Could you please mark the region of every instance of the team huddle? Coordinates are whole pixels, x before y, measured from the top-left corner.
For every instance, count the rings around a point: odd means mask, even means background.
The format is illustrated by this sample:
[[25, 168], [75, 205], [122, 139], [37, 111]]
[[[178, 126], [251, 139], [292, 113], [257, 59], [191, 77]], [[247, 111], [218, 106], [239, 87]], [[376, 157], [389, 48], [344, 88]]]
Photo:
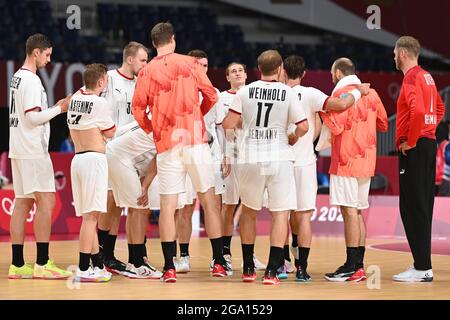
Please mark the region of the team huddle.
[[[27, 57], [23, 67], [15, 73], [10, 86], [10, 153], [16, 202], [11, 220], [12, 260], [8, 275], [12, 279], [32, 278], [63, 279], [73, 274], [56, 266], [48, 252], [52, 211], [55, 203], [55, 190], [52, 165], [48, 152], [49, 120], [63, 112], [67, 112], [67, 123], [76, 153], [70, 166], [75, 215], [82, 217], [79, 239], [79, 263], [74, 279], [81, 282], [108, 282], [114, 273], [137, 279], [160, 279], [165, 282], [176, 282], [177, 274], [191, 271], [189, 244], [192, 228], [192, 217], [197, 198], [204, 210], [205, 226], [212, 248], [210, 271], [215, 278], [233, 275], [231, 240], [234, 227], [233, 217], [238, 208], [242, 211], [239, 222], [243, 261], [242, 282], [255, 282], [257, 270], [264, 270], [263, 284], [275, 285], [293, 271], [297, 282], [311, 281], [307, 268], [312, 238], [311, 217], [315, 208], [317, 190], [315, 142], [320, 135], [317, 149], [331, 147], [331, 167], [330, 204], [340, 206], [344, 219], [348, 260], [334, 272], [324, 275], [328, 281], [364, 281], [365, 224], [360, 211], [369, 207], [368, 199], [370, 179], [375, 174], [376, 154], [376, 131], [387, 131], [387, 115], [379, 96], [369, 85], [361, 83], [351, 60], [344, 58], [335, 60], [330, 71], [335, 87], [330, 97], [317, 89], [300, 85], [306, 70], [304, 59], [296, 55], [283, 59], [276, 50], [264, 51], [257, 60], [262, 79], [246, 85], [247, 74], [243, 63], [231, 62], [225, 70], [230, 89], [219, 93], [207, 76], [208, 58], [203, 50], [192, 50], [187, 56], [175, 53], [175, 33], [171, 23], [159, 23], [151, 31], [152, 43], [158, 54], [148, 63], [148, 49], [140, 43], [131, 42], [123, 49], [123, 62], [120, 68], [108, 71], [103, 64], [88, 64], [83, 74], [84, 87], [48, 108], [44, 87], [35, 72], [50, 61], [52, 45], [45, 35], [37, 34], [29, 37], [26, 44]], [[159, 231], [164, 260], [164, 267], [159, 272], [147, 259], [146, 232], [151, 210], [159, 210]], [[267, 266], [260, 262], [254, 254], [257, 213], [265, 206], [271, 213], [270, 248]], [[38, 206], [34, 222], [38, 256], [34, 267], [23, 260], [24, 219], [34, 203]], [[114, 251], [121, 213], [127, 207], [126, 231], [129, 257], [127, 264], [115, 258]], [[293, 267], [289, 258], [289, 226], [292, 232], [292, 253], [296, 259]], [[181, 254], [177, 260], [177, 239]]]

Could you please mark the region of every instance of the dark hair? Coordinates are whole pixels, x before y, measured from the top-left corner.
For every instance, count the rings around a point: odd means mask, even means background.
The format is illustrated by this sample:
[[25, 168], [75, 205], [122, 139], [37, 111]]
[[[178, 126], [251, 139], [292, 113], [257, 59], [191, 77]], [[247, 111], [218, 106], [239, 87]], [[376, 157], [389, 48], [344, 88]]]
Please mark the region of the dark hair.
[[226, 68], [226, 73], [227, 77], [229, 74], [229, 70], [232, 65], [241, 65], [243, 68], [245, 73], [246, 71], [246, 65], [242, 63], [238, 62], [232, 62], [228, 64]]
[[95, 64], [90, 64], [85, 67], [85, 70], [83, 74], [83, 82], [87, 89], [94, 89], [99, 79], [103, 77], [107, 72], [107, 68], [105, 64], [93, 63]]
[[41, 53], [45, 49], [49, 48], [53, 47], [53, 46], [52, 42], [48, 39], [48, 37], [42, 34], [38, 33], [32, 35], [27, 38], [26, 43], [26, 54], [30, 56], [34, 49], [39, 49]]
[[304, 73], [306, 68], [304, 59], [300, 56], [296, 55], [291, 55], [285, 59], [283, 63], [283, 67], [289, 79], [293, 80], [303, 76]]
[[196, 50], [192, 50], [186, 55], [197, 58], [198, 59], [204, 58], [208, 59], [208, 57], [205, 51], [198, 49], [194, 49]]
[[449, 123], [450, 123], [447, 119], [447, 121], [442, 120], [438, 125], [436, 129], [436, 134], [435, 132], [436, 138], [436, 142], [439, 143], [443, 141], [448, 139], [449, 135]]
[[159, 47], [163, 45], [168, 44], [172, 38], [175, 34], [174, 29], [171, 23], [169, 22], [160, 22], [153, 27], [151, 31], [151, 37], [153, 44], [155, 47]]
[[277, 70], [277, 68], [281, 66], [282, 64], [282, 58], [278, 51], [276, 50], [269, 50], [262, 52], [259, 56], [257, 60], [259, 69], [263, 75], [268, 76], [275, 74], [276, 74]]
[[353, 75], [356, 73], [356, 69], [354, 63], [348, 58], [343, 57], [336, 60], [333, 65], [334, 67], [334, 71], [339, 70], [343, 73], [344, 76]]

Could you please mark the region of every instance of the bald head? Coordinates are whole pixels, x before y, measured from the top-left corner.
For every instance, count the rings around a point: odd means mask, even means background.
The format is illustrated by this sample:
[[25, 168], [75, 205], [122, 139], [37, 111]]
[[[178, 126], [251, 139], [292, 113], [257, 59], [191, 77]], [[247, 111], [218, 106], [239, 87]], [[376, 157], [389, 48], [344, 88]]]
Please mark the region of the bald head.
[[344, 57], [337, 59], [333, 64], [331, 69], [332, 79], [334, 84], [335, 84], [340, 80], [345, 77], [350, 75], [354, 75], [356, 71], [354, 63], [349, 59]]

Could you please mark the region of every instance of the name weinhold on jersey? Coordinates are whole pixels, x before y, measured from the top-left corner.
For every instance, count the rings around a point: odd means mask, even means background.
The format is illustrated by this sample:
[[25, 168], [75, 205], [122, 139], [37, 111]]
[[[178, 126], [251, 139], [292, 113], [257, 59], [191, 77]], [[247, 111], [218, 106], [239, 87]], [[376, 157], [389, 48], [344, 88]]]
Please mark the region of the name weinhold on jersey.
[[250, 139], [259, 140], [274, 140], [278, 138], [278, 130], [276, 129], [250, 129], [249, 132], [249, 137]]
[[249, 87], [249, 98], [252, 99], [264, 100], [277, 101], [285, 101], [286, 95], [286, 90], [283, 89], [271, 88]]
[[92, 110], [93, 103], [92, 101], [88, 101], [72, 100], [70, 104], [69, 111], [72, 111], [81, 113], [85, 113], [90, 114]]
[[10, 84], [10, 88], [17, 89], [19, 88], [20, 83], [22, 79], [21, 78], [17, 76], [13, 76], [11, 79]]

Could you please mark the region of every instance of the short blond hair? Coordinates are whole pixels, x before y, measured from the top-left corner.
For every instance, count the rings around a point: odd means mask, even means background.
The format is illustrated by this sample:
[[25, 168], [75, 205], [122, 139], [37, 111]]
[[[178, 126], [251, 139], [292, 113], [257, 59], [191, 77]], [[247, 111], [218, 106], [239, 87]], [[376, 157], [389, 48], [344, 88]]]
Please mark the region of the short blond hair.
[[406, 51], [415, 58], [419, 57], [421, 47], [419, 41], [413, 37], [409, 36], [401, 36], [396, 42], [395, 46], [397, 49], [401, 48], [406, 50]]
[[83, 74], [83, 81], [85, 85], [86, 89], [95, 89], [98, 81], [100, 79], [107, 73], [107, 69], [106, 65], [102, 64], [95, 63], [93, 64], [86, 65], [85, 70]]
[[148, 48], [144, 46], [144, 45], [140, 43], [135, 41], [131, 41], [124, 47], [123, 52], [123, 61], [125, 62], [128, 57], [135, 57], [139, 49], [141, 49], [145, 51], [148, 55]]
[[257, 60], [259, 70], [261, 71], [262, 75], [266, 76], [270, 76], [275, 74], [277, 73], [277, 69], [281, 66], [283, 61], [281, 56], [277, 50], [269, 50], [262, 52], [259, 56]]

